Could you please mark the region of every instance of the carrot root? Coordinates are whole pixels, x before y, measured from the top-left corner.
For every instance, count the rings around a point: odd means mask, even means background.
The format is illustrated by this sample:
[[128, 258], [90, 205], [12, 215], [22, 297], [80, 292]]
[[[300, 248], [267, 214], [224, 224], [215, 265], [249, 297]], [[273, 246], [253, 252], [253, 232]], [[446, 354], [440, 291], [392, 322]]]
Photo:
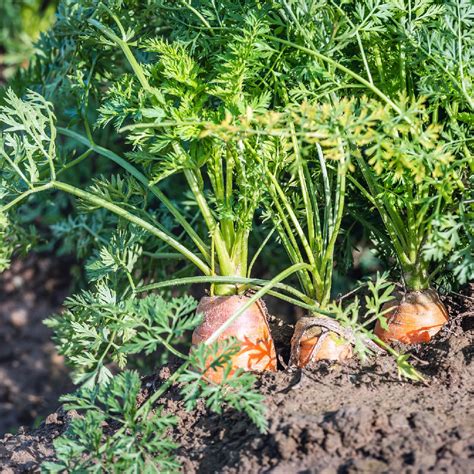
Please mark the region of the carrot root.
[[326, 329], [314, 324], [314, 318], [308, 317], [299, 319], [296, 324], [294, 333], [291, 343], [291, 349], [290, 366], [302, 368], [312, 362], [320, 360], [326, 360], [342, 362], [352, 356], [352, 348], [350, 343], [334, 332]]
[[379, 338], [385, 342], [400, 342], [406, 344], [426, 343], [430, 341], [433, 336], [437, 334], [448, 320], [448, 313], [446, 307], [441, 301], [437, 292], [431, 289], [417, 291], [412, 291], [405, 294], [397, 294], [396, 299], [384, 305], [383, 310], [390, 309], [385, 315], [387, 321], [388, 329], [383, 329], [379, 321], [377, 321], [374, 332]]
[[[252, 305], [241, 315], [219, 336], [218, 340], [222, 341], [230, 337], [235, 337], [241, 344], [241, 349], [231, 360], [232, 367], [231, 374], [238, 368], [246, 370], [259, 372], [268, 371], [276, 371], [277, 365], [276, 351], [267, 320], [267, 312], [263, 301], [259, 300]], [[204, 342], [225, 322], [248, 301], [249, 297], [238, 295], [226, 296], [202, 297], [196, 311], [203, 314], [204, 318], [203, 322], [193, 331], [192, 344], [197, 345]], [[209, 369], [205, 375], [211, 381], [218, 383], [223, 379], [223, 368], [213, 370]]]

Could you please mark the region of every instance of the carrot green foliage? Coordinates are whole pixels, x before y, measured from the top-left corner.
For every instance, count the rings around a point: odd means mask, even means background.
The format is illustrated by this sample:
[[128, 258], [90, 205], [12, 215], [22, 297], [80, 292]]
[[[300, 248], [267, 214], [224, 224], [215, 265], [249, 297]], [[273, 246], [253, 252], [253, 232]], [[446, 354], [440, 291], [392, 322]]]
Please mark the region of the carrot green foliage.
[[[176, 383], [189, 410], [202, 398], [210, 409], [219, 412], [227, 405], [245, 412], [260, 429], [266, 429], [262, 397], [253, 390], [254, 375], [230, 371], [229, 360], [239, 348], [233, 341], [205, 344], [188, 352], [187, 334], [200, 323], [194, 299], [168, 291], [194, 283], [211, 284], [211, 294], [226, 295], [256, 291], [249, 304], [268, 293], [308, 311], [336, 319], [362, 359], [372, 354], [367, 339], [376, 340], [370, 330], [376, 320], [386, 324], [382, 308], [395, 288], [385, 274], [366, 284], [368, 296], [363, 306], [357, 297], [339, 302], [334, 295], [334, 273], [343, 273], [341, 248], [351, 249], [353, 228], [365, 231], [373, 251], [384, 258], [392, 279], [400, 280], [406, 290], [422, 289], [442, 283], [463, 284], [474, 278], [473, 198], [472, 194], [474, 102], [474, 7], [469, 0], [431, 1], [235, 0], [61, 0], [54, 26], [38, 40], [36, 54], [0, 97], [0, 271], [8, 268], [11, 257], [51, 239], [62, 254], [73, 251], [82, 262], [89, 287], [66, 300], [64, 313], [46, 321], [81, 390], [64, 400], [82, 414], [56, 442], [58, 463], [44, 465], [44, 471], [172, 472], [180, 469], [172, 454], [175, 445], [167, 436], [175, 421], [156, 406], [161, 396]], [[139, 406], [136, 402], [141, 387], [138, 375], [130, 370], [141, 356], [164, 362], [178, 357], [183, 364]], [[403, 355], [387, 346], [403, 378], [421, 379]], [[223, 383], [207, 384], [206, 371], [224, 367]], [[282, 247], [287, 255], [270, 266], [268, 262]], [[253, 277], [260, 264], [267, 279]]]
[[[58, 458], [57, 462], [47, 462], [42, 465], [42, 472], [71, 472], [108, 471], [121, 472], [177, 472], [179, 467], [173, 452], [177, 446], [167, 436], [167, 431], [175, 425], [177, 420], [172, 416], [164, 414], [160, 410], [152, 411], [150, 406], [138, 407], [136, 400], [142, 386], [138, 373], [133, 371], [126, 371], [104, 384], [91, 388], [82, 388], [77, 394], [64, 396], [65, 408], [69, 410], [78, 410], [86, 414], [72, 420], [65, 435], [55, 440], [54, 444]], [[107, 445], [103, 442], [106, 437], [106, 431], [112, 419], [117, 429], [113, 436], [107, 436]]]

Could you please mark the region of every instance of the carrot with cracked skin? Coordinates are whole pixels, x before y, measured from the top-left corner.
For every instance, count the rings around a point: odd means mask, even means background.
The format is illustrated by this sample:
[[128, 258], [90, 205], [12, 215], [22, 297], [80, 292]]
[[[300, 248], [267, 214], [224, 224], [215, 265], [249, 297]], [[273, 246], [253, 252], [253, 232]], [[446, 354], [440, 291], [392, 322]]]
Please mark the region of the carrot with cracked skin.
[[[264, 184], [268, 194], [267, 209], [289, 258], [292, 263], [303, 262], [309, 266], [299, 272], [298, 277], [302, 292], [313, 308], [308, 314], [297, 322], [291, 344], [290, 365], [302, 367], [313, 361], [324, 360], [343, 361], [352, 355], [351, 344], [332, 330], [322, 332], [313, 323], [315, 317], [327, 318], [340, 328], [338, 323], [329, 318], [327, 309], [330, 304], [335, 249], [344, 213], [347, 177], [350, 165], [350, 148], [347, 142], [346, 129], [339, 124], [351, 122], [350, 118], [358, 113], [353, 100], [335, 100], [330, 107], [324, 107], [319, 104], [305, 104], [304, 109], [295, 110], [288, 108], [284, 130], [290, 134], [291, 144], [278, 149], [271, 162], [267, 163], [262, 162], [265, 172]], [[305, 123], [305, 133], [316, 130], [321, 137], [331, 136], [331, 142], [327, 141], [324, 149], [318, 142], [297, 133], [295, 123]], [[255, 159], [261, 160], [256, 153]]]
[[[351, 344], [340, 336], [333, 332], [323, 332], [319, 326], [308, 327], [311, 323], [313, 318], [302, 318], [296, 322], [295, 335], [292, 341], [292, 347], [299, 343], [299, 355], [297, 359], [297, 366], [301, 368], [305, 367], [310, 362], [322, 360], [343, 361], [352, 357], [352, 349]], [[301, 337], [296, 336], [302, 328], [303, 333]]]

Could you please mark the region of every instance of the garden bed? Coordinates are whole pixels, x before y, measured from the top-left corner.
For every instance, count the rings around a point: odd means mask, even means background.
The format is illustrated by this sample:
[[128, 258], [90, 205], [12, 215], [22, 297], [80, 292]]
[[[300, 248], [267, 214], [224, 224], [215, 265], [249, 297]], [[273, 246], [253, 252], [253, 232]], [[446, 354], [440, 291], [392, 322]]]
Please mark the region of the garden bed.
[[[438, 472], [466, 473], [471, 471], [474, 460], [474, 410], [472, 406], [474, 387], [473, 359], [474, 319], [474, 285], [464, 290], [464, 296], [454, 295], [444, 300], [451, 313], [451, 321], [431, 344], [412, 348], [418, 359], [414, 364], [427, 379], [426, 384], [399, 381], [392, 358], [384, 357], [363, 366], [354, 359], [345, 365], [318, 363], [315, 367], [292, 373], [281, 370], [274, 374], [267, 374], [259, 379], [260, 391], [265, 394], [270, 431], [262, 436], [243, 414], [228, 410], [222, 415], [212, 414], [202, 405], [190, 413], [185, 411], [177, 389], [170, 390], [159, 402], [180, 419], [173, 436], [181, 445], [178, 454], [185, 473], [239, 472], [272, 472], [277, 473], [300, 472], [425, 472], [431, 470]], [[65, 413], [61, 410], [49, 415], [37, 430], [20, 430], [18, 434], [4, 436], [0, 446], [0, 462], [5, 472], [35, 471], [44, 459], [54, 459], [52, 440], [63, 432], [69, 420], [76, 413]], [[171, 374], [175, 367], [171, 363], [155, 376], [144, 379], [143, 400]]]
[[[311, 2], [121, 0], [114, 3], [88, 0], [51, 2], [9, 0], [4, 17], [15, 20], [0, 32], [0, 48], [8, 56], [5, 88], [0, 87], [0, 274], [0, 336], [0, 438], [0, 472], [123, 472], [469, 472], [473, 465], [472, 346], [474, 261], [473, 165], [474, 83], [474, 7], [468, 2]], [[70, 251], [78, 265], [74, 272], [54, 259]], [[33, 48], [29, 39], [50, 23], [57, 2], [56, 20]], [[17, 261], [18, 256], [43, 251], [52, 250], [47, 259]], [[441, 301], [439, 292], [464, 288]], [[360, 256], [365, 252], [374, 265], [364, 266]], [[12, 75], [18, 64], [30, 66]]]
[[69, 272], [70, 264], [69, 260], [32, 254], [24, 260], [17, 259], [9, 270], [0, 275], [0, 434], [17, 430], [20, 425], [31, 425], [41, 420], [58, 406], [58, 397], [73, 388], [64, 364], [64, 358], [58, 355], [51, 338], [51, 331], [43, 325], [43, 319], [60, 309], [61, 304], [70, 291], [71, 279]]

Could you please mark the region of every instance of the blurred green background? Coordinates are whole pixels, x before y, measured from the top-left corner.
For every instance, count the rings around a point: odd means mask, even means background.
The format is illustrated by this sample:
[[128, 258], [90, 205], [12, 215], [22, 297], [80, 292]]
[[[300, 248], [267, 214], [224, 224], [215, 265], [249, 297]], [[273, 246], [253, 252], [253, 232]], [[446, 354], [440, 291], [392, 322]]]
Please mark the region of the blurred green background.
[[3, 83], [15, 74], [18, 68], [27, 66], [29, 59], [34, 52], [34, 44], [41, 32], [47, 30], [49, 26], [53, 23], [56, 7], [59, 0], [0, 0], [0, 83]]

